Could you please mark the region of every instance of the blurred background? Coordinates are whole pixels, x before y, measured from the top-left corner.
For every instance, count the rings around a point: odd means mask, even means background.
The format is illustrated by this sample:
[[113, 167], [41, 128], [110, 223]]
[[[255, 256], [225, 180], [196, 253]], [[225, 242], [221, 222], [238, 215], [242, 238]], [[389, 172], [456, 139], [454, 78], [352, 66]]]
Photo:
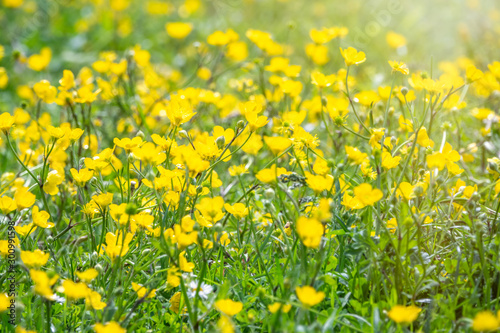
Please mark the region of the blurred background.
[[[500, 0], [426, 0], [420, 1], [398, 0], [357, 0], [353, 1], [321, 0], [214, 0], [210, 1], [192, 0], [167, 1], [157, 0], [1, 0], [0, 16], [0, 43], [3, 47], [3, 58], [0, 63], [9, 73], [9, 84], [4, 90], [10, 89], [21, 83], [28, 84], [44, 78], [60, 78], [63, 69], [78, 70], [93, 63], [101, 51], [112, 50], [121, 55], [136, 44], [151, 52], [152, 63], [164, 63], [185, 73], [185, 67], [194, 66], [191, 56], [196, 42], [205, 42], [208, 35], [216, 30], [234, 29], [249, 46], [250, 59], [260, 51], [251, 45], [245, 35], [248, 28], [270, 31], [277, 42], [287, 45], [286, 53], [297, 65], [306, 62], [305, 45], [311, 42], [309, 32], [311, 28], [346, 26], [350, 32], [344, 39], [336, 39], [328, 44], [331, 61], [323, 66], [325, 71], [337, 71], [340, 64], [338, 46], [353, 46], [367, 53], [366, 73], [376, 73], [370, 67], [392, 58], [408, 62], [410, 66], [431, 70], [431, 65], [446, 60], [453, 61], [462, 56], [473, 58], [479, 65], [500, 59]], [[26, 71], [22, 63], [23, 58], [40, 52], [44, 46], [52, 50], [50, 65], [41, 72]], [[186, 22], [192, 24], [193, 30], [184, 40], [170, 39], [164, 25], [169, 22]], [[394, 32], [405, 37], [407, 46], [395, 49], [388, 46], [387, 32]]]

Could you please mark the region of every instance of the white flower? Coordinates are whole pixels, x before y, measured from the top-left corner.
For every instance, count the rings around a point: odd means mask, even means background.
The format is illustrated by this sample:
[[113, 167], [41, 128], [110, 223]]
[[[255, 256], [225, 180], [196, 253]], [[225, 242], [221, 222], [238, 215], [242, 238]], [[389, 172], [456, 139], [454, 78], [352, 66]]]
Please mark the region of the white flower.
[[[201, 283], [198, 293], [199, 297], [203, 299], [207, 299], [209, 295], [213, 291], [213, 287], [212, 286], [205, 283]], [[188, 288], [187, 293], [189, 298], [194, 298], [196, 297], [196, 293], [198, 286], [198, 282], [196, 281], [192, 281], [188, 286]]]

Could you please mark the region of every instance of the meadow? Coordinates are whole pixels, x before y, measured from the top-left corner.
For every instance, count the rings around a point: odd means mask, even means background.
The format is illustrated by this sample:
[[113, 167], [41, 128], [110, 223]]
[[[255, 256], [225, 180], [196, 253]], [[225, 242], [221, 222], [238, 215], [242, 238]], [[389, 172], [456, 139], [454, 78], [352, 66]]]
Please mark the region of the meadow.
[[80, 332], [113, 333], [136, 332], [500, 332], [500, 4], [494, 0], [431, 1], [383, 0], [326, 1], [320, 0], [80, 0], [0, 0], [0, 331], [21, 333]]

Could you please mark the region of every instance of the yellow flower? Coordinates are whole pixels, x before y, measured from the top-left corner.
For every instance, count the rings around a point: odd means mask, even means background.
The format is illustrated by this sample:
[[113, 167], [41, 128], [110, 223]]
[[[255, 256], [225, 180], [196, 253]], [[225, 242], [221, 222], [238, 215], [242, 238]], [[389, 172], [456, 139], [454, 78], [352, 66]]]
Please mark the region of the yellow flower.
[[17, 209], [17, 207], [15, 201], [11, 198], [7, 196], [4, 196], [0, 197], [0, 210], [2, 213], [2, 214], [6, 215], [13, 211]]
[[[132, 287], [133, 289], [137, 294], [139, 298], [143, 298], [146, 294], [147, 290], [148, 289], [143, 286], [134, 282], [132, 282]], [[147, 298], [153, 298], [156, 294], [156, 289], [151, 289], [146, 297]]]
[[352, 160], [355, 164], [360, 165], [368, 158], [367, 154], [362, 152], [357, 148], [349, 146], [345, 146], [345, 150], [349, 160]]
[[219, 329], [220, 333], [233, 333], [235, 332], [233, 323], [232, 322], [230, 318], [226, 316], [221, 316], [217, 322], [217, 326]]
[[244, 165], [239, 165], [237, 166], [231, 166], [228, 170], [229, 174], [234, 177], [235, 176], [239, 176], [248, 173], [247, 171], [247, 167]]
[[33, 281], [35, 285], [35, 293], [44, 297], [50, 300], [53, 300], [55, 296], [51, 288], [56, 283], [60, 276], [56, 275], [50, 278], [46, 272], [32, 269], [30, 271], [30, 276]]
[[417, 307], [413, 305], [408, 306], [398, 305], [394, 305], [388, 313], [389, 318], [395, 322], [399, 324], [407, 324], [411, 323], [416, 320], [418, 316], [422, 309]]
[[392, 71], [395, 72], [399, 72], [405, 75], [407, 75], [409, 74], [409, 70], [406, 64], [402, 62], [392, 61], [388, 61], [389, 65], [392, 67]]
[[37, 71], [41, 71], [48, 67], [49, 64], [51, 60], [52, 52], [50, 48], [46, 47], [44, 47], [43, 49], [42, 47], [40, 54], [34, 54], [28, 58], [27, 62], [30, 69]]
[[180, 279], [181, 273], [180, 273], [178, 268], [174, 266], [174, 267], [169, 268], [167, 271], [167, 288], [169, 289], [174, 288], [180, 285]]
[[60, 173], [56, 170], [52, 170], [47, 176], [46, 181], [44, 184], [43, 188], [44, 192], [45, 192], [53, 196], [58, 194], [59, 190], [57, 186], [61, 184], [64, 180], [64, 174]]
[[87, 308], [90, 308], [96, 310], [101, 310], [105, 308], [106, 307], [106, 303], [101, 301], [101, 295], [97, 292], [88, 289], [85, 297], [85, 301]]
[[357, 65], [358, 65], [366, 61], [366, 57], [364, 52], [357, 51], [354, 47], [350, 47], [346, 49], [345, 50], [341, 48], [340, 49], [341, 54], [344, 59], [346, 66]]
[[399, 185], [396, 193], [398, 197], [400, 197], [408, 201], [409, 200], [413, 199], [415, 196], [413, 192], [413, 187], [410, 183], [406, 182], [401, 182], [400, 185]]
[[15, 118], [8, 113], [9, 112], [5, 112], [0, 115], [0, 129], [5, 135], [9, 134], [9, 132], [13, 124], [14, 124]]
[[226, 57], [234, 61], [242, 61], [248, 57], [248, 48], [246, 43], [242, 41], [236, 41], [238, 42], [233, 42], [228, 45], [227, 48], [226, 53]]
[[395, 233], [396, 229], [398, 225], [396, 218], [391, 218], [391, 219], [387, 221], [386, 225], [388, 229], [389, 229], [391, 233]]
[[179, 269], [185, 272], [192, 272], [195, 266], [194, 263], [188, 262], [186, 258], [184, 257], [185, 253], [185, 251], [182, 251], [179, 255]]
[[402, 35], [392, 31], [389, 31], [386, 35], [386, 41], [389, 46], [394, 49], [396, 49], [405, 46], [407, 42], [406, 43], [406, 38]]
[[246, 217], [249, 213], [249, 209], [242, 203], [235, 203], [234, 205], [224, 204], [224, 209], [225, 207], [226, 211], [238, 218], [242, 218]]
[[427, 155], [426, 160], [427, 164], [429, 168], [437, 168], [440, 172], [446, 166], [448, 170], [453, 169], [456, 164], [454, 162], [460, 161], [460, 156], [458, 152], [454, 150], [450, 144], [446, 143], [441, 152], [434, 152], [433, 154]]
[[178, 314], [180, 312], [181, 300], [182, 296], [181, 292], [176, 292], [171, 298], [169, 302], [170, 302], [170, 306], [169, 309], [174, 312]]
[[[24, 2], [24, 0], [3, 0], [2, 3], [5, 7], [12, 8], [17, 8], [21, 6]], [[16, 333], [18, 333], [17, 330]], [[1, 56], [0, 58], [1, 60]]]
[[178, 22], [170, 22], [165, 25], [165, 27], [167, 34], [171, 37], [175, 39], [183, 39], [187, 37], [191, 32], [193, 28], [192, 24], [190, 23]]
[[372, 147], [380, 149], [381, 147], [380, 142], [385, 132], [385, 128], [374, 128], [372, 129], [371, 130], [371, 136], [369, 142], [369, 143]]
[[211, 45], [218, 46], [222, 46], [226, 45], [231, 42], [237, 41], [239, 37], [238, 35], [234, 30], [230, 29], [229, 28], [225, 34], [223, 31], [216, 31], [208, 36], [207, 39], [207, 43]]
[[198, 69], [197, 74], [198, 77], [203, 80], [206, 81], [210, 79], [212, 75], [212, 73], [210, 69], [206, 67], [202, 67]]
[[105, 324], [97, 323], [94, 328], [95, 332], [98, 333], [126, 333], [127, 331], [126, 329], [121, 327], [117, 322], [112, 321]]
[[269, 168], [263, 169], [259, 171], [256, 175], [256, 178], [260, 181], [264, 183], [270, 183], [276, 181], [279, 176], [284, 174], [288, 174], [292, 173], [288, 171], [284, 168], [279, 167], [278, 169], [275, 164], [274, 164]]
[[109, 206], [112, 202], [113, 200], [113, 193], [100, 193], [102, 194], [92, 196], [92, 199], [102, 210]]
[[21, 255], [20, 256], [22, 261], [26, 266], [30, 268], [34, 267], [38, 267], [42, 266], [46, 264], [50, 256], [49, 253], [46, 253], [38, 249], [34, 250], [36, 251], [21, 251]]
[[388, 170], [396, 167], [399, 165], [401, 158], [400, 156], [392, 157], [391, 153], [384, 151], [382, 154], [382, 166], [386, 169]]
[[133, 234], [127, 233], [124, 238], [122, 233], [118, 232], [116, 235], [110, 232], [106, 233], [106, 243], [105, 252], [113, 262], [117, 257], [124, 256], [128, 252], [129, 248], [129, 244], [133, 238]]
[[75, 87], [75, 78], [73, 73], [69, 70], [64, 70], [63, 73], [63, 79], [62, 77], [59, 81], [60, 86], [59, 89], [62, 90], [66, 91], [71, 89]]
[[110, 3], [111, 8], [115, 11], [122, 11], [128, 8], [130, 4], [130, 0], [111, 0]]
[[330, 75], [325, 75], [322, 73], [318, 71], [314, 71], [311, 75], [311, 82], [319, 88], [325, 88], [330, 86], [336, 81], [336, 77], [334, 74]]
[[[434, 142], [430, 139], [428, 135], [425, 127], [422, 127], [418, 133], [417, 140], [417, 142], [420, 146], [425, 147], [434, 147]], [[412, 135], [409, 140], [414, 140], [414, 135]]]
[[29, 223], [29, 224], [22, 226], [15, 226], [14, 228], [17, 233], [22, 236], [25, 237], [33, 233], [38, 228], [33, 223]]
[[468, 66], [466, 70], [466, 74], [467, 82], [470, 83], [474, 82], [483, 78], [484, 74], [481, 70], [477, 69], [475, 66], [471, 65], [472, 66]]
[[274, 303], [269, 305], [268, 304], [268, 308], [271, 313], [275, 313], [279, 311], [281, 309], [282, 312], [284, 313], [288, 313], [290, 310], [292, 306], [291, 304], [284, 304], [277, 302]]
[[309, 31], [309, 35], [312, 40], [317, 44], [324, 44], [328, 42], [337, 36], [336, 29], [332, 29], [324, 28], [320, 30], [318, 29], [312, 29]]
[[94, 171], [87, 168], [81, 169], [78, 171], [73, 168], [69, 170], [77, 186], [83, 187], [93, 176]]
[[91, 85], [87, 85], [82, 87], [77, 90], [77, 94], [78, 96], [79, 97], [75, 98], [75, 102], [83, 104], [87, 103], [91, 103], [95, 101], [96, 100], [98, 95], [101, 91], [100, 89], [97, 90], [93, 92], [92, 90], [92, 86]]
[[167, 116], [171, 122], [172, 126], [178, 126], [187, 122], [197, 113], [193, 111], [192, 106], [184, 99], [177, 97], [172, 97], [171, 102], [167, 105], [166, 110]]
[[94, 279], [98, 276], [98, 272], [97, 270], [93, 268], [90, 268], [82, 272], [78, 272], [77, 270], [76, 274], [80, 280], [81, 280], [87, 283], [91, 282]]
[[224, 213], [221, 211], [224, 205], [224, 201], [222, 197], [218, 196], [213, 198], [202, 198], [199, 204], [196, 204], [195, 208], [200, 212], [205, 220], [214, 224], [220, 220], [224, 217]]
[[7, 240], [0, 240], [0, 255], [3, 257], [7, 257], [9, 253], [9, 249], [12, 247], [8, 244], [12, 244], [14, 247], [18, 247], [19, 245], [19, 241], [17, 237], [13, 237], [15, 238], [11, 241]]
[[133, 139], [127, 138], [122, 139], [114, 138], [113, 143], [117, 146], [123, 148], [128, 153], [140, 147], [143, 143], [143, 141], [141, 137], [134, 137]]
[[261, 127], [265, 126], [268, 122], [268, 118], [265, 116], [259, 116], [259, 114], [262, 110], [262, 105], [254, 101], [250, 101], [245, 103], [240, 107], [244, 113], [245, 117], [249, 124], [249, 130], [252, 132]]
[[270, 149], [274, 155], [279, 155], [292, 145], [292, 141], [288, 138], [283, 137], [279, 136], [275, 137], [264, 136], [264, 141], [266, 144]]
[[362, 203], [363, 207], [368, 206], [373, 206], [373, 204], [380, 200], [383, 196], [383, 192], [381, 190], [377, 189], [373, 189], [371, 185], [367, 183], [364, 183], [354, 188], [354, 192], [355, 198], [359, 200]]
[[0, 293], [0, 313], [6, 311], [11, 305], [11, 299], [12, 301], [14, 300], [13, 298], [9, 298], [6, 293]]
[[38, 98], [39, 98], [48, 104], [54, 103], [56, 99], [57, 91], [56, 87], [50, 85], [50, 82], [46, 80], [41, 80], [41, 81], [35, 84], [34, 83], [33, 89]]
[[232, 299], [222, 299], [215, 302], [215, 306], [218, 310], [226, 315], [231, 316], [233, 316], [239, 313], [243, 308], [243, 303], [239, 302], [230, 300]]
[[499, 316], [495, 316], [491, 311], [482, 311], [477, 313], [473, 321], [472, 325], [472, 329], [477, 332], [485, 332], [494, 331], [500, 328], [500, 312]]
[[32, 209], [32, 219], [35, 225], [36, 225], [42, 228], [50, 228], [54, 227], [54, 223], [50, 222], [47, 222], [50, 217], [49, 213], [45, 211], [39, 211], [39, 210], [38, 206], [34, 206]]
[[63, 129], [59, 127], [49, 126], [49, 130], [48, 131], [51, 137], [57, 139], [58, 139], [62, 138], [65, 134], [64, 130]]
[[328, 55], [328, 48], [324, 45], [320, 45], [313, 43], [309, 43], [311, 44], [307, 44], [305, 50], [308, 57], [316, 64], [320, 66], [324, 65], [329, 62], [330, 59]]
[[321, 291], [317, 292], [314, 287], [308, 286], [304, 286], [302, 287], [298, 287], [296, 288], [296, 292], [297, 296], [303, 305], [307, 307], [311, 307], [318, 304], [324, 299], [325, 295], [325, 293]]
[[301, 240], [306, 247], [313, 248], [318, 248], [321, 242], [322, 237], [324, 232], [323, 224], [314, 218], [309, 218], [304, 216], [300, 216], [296, 223], [296, 230]]
[[86, 298], [87, 294], [88, 294], [89, 290], [88, 286], [84, 283], [80, 282], [76, 283], [70, 280], [64, 280], [61, 287], [57, 290], [65, 294], [68, 299], [73, 300], [77, 300], [79, 299]]
[[333, 189], [334, 189], [333, 178], [331, 175], [324, 175], [326, 176], [318, 175], [314, 175], [307, 171], [305, 173], [306, 178], [306, 182], [309, 188], [311, 188], [316, 194], [320, 194], [321, 192], [326, 190], [329, 191]]
[[6, 70], [4, 67], [0, 67], [0, 89], [4, 89], [7, 85], [9, 81], [9, 78]]

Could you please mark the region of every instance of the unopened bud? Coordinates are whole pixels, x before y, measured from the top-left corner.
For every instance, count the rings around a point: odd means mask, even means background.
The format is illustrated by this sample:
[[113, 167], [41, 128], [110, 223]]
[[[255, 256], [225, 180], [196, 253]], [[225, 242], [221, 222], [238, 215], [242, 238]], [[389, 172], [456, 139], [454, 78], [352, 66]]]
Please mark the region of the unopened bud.
[[275, 196], [275, 191], [273, 189], [269, 188], [264, 191], [264, 195], [266, 199], [273, 199]]
[[421, 196], [424, 192], [424, 190], [422, 186], [418, 185], [413, 188], [413, 193], [417, 196]]
[[324, 96], [322, 96], [321, 99], [322, 104], [325, 108], [327, 105], [328, 101], [326, 97]]
[[401, 89], [401, 93], [404, 97], [405, 96], [408, 94], [409, 90], [407, 87], [402, 87]]
[[498, 167], [497, 163], [491, 161], [489, 162], [488, 163], [488, 167], [491, 171], [498, 172]]
[[244, 128], [245, 126], [245, 122], [243, 120], [239, 120], [241, 121], [238, 121], [236, 126], [237, 132], [238, 132]]
[[220, 136], [215, 140], [216, 146], [217, 144], [218, 149], [223, 149], [225, 145], [226, 141], [224, 136]]
[[446, 121], [441, 125], [441, 129], [444, 130], [449, 130], [451, 127], [452, 126], [450, 122]]
[[136, 137], [139, 137], [143, 139], [145, 138], [145, 134], [140, 130], [139, 130], [136, 135]]
[[126, 207], [125, 212], [128, 215], [133, 215], [137, 214], [137, 210], [138, 208], [136, 204], [134, 203], [128, 203]]
[[213, 226], [213, 230], [218, 233], [221, 233], [223, 231], [223, 227], [221, 223], [219, 222], [218, 222]]

